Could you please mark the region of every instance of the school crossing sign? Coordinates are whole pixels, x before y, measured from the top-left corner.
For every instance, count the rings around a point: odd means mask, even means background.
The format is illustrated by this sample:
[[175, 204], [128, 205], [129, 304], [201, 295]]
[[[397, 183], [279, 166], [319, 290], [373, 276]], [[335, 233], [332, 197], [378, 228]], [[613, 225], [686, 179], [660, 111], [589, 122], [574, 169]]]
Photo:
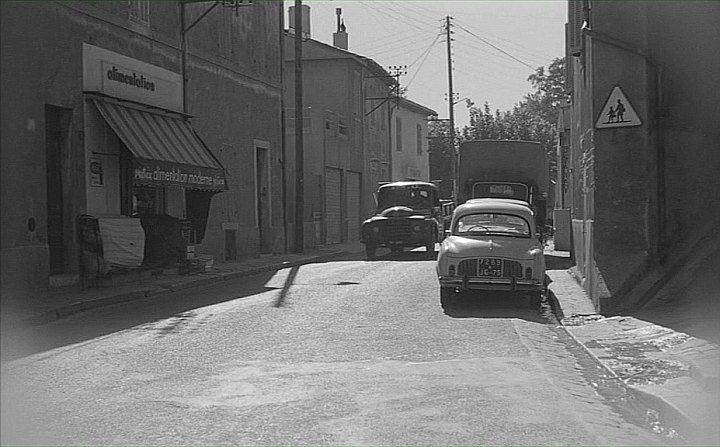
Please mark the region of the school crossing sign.
[[642, 122], [624, 93], [619, 86], [615, 86], [609, 96], [598, 117], [595, 127], [599, 129], [606, 128], [627, 127], [638, 126], [642, 125]]

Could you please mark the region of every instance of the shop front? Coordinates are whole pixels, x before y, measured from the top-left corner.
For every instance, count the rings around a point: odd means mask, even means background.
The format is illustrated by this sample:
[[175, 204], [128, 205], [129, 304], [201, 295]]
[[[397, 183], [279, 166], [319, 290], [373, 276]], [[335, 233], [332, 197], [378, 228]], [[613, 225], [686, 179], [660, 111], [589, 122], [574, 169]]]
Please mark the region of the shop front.
[[81, 260], [81, 274], [101, 274], [120, 269], [137, 269], [182, 264], [193, 259], [194, 245], [203, 239], [212, 196], [227, 189], [224, 168], [193, 128], [187, 115], [182, 114], [182, 80], [179, 74], [86, 43], [83, 47], [83, 83], [84, 93], [87, 214], [79, 217]]

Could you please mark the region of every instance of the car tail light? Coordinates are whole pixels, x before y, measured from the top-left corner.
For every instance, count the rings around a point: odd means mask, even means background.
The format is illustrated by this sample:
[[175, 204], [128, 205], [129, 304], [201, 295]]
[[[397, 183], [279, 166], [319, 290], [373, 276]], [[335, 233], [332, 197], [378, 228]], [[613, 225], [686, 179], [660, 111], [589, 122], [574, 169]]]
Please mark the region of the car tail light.
[[532, 278], [532, 269], [531, 267], [527, 267], [525, 270], [525, 278], [528, 279]]
[[456, 269], [454, 265], [450, 265], [449, 268], [449, 276], [455, 276], [456, 270]]

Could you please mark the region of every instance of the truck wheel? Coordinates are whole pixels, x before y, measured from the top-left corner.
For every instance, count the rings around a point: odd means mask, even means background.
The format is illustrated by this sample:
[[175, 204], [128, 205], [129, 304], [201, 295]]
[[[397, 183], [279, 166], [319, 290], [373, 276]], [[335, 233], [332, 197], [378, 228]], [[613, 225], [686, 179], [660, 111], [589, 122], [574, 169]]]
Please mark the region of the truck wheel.
[[366, 244], [366, 255], [368, 259], [368, 260], [372, 260], [376, 259], [376, 246], [371, 244]]
[[457, 297], [457, 293], [453, 287], [440, 287], [440, 295], [441, 307], [445, 308], [452, 305], [456, 302]]
[[435, 244], [434, 240], [429, 242], [428, 242], [425, 247], [427, 253], [429, 257], [434, 257], [435, 253]]

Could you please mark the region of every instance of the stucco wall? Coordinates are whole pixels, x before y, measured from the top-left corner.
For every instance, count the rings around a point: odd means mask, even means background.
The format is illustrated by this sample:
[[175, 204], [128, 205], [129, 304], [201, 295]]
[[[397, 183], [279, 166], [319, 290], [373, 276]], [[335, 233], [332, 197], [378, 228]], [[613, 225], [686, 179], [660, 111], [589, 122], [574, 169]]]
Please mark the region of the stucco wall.
[[[64, 207], [65, 272], [77, 272], [76, 217], [87, 212], [117, 212], [116, 206], [103, 207], [98, 204], [104, 197], [86, 197], [86, 165], [88, 153], [101, 138], [93, 105], [82, 99], [82, 43], [88, 43], [177, 73], [181, 73], [180, 7], [178, 2], [150, 2], [150, 26], [129, 22], [126, 2], [1, 2], [2, 38], [1, 132], [2, 216], [2, 287], [15, 282], [42, 287], [48, 283], [44, 108], [46, 104], [64, 107], [73, 111], [68, 148], [62, 159]], [[254, 140], [268, 141], [270, 154], [272, 225], [266, 232], [272, 240], [283, 234], [282, 183], [280, 163], [282, 147], [281, 105], [282, 95], [281, 53], [282, 5], [274, 2], [256, 2], [253, 6], [242, 9], [237, 16], [231, 9], [219, 7], [203, 19], [191, 32], [188, 61], [189, 111], [195, 115], [193, 125], [214, 153], [227, 168], [229, 191], [214, 196], [204, 244], [198, 251], [212, 255], [221, 262], [224, 257], [224, 234], [221, 223], [232, 219], [241, 223], [246, 231], [238, 232], [238, 256], [256, 256], [258, 248], [254, 195]], [[207, 9], [208, 4], [188, 4], [188, 23]], [[37, 219], [37, 231], [32, 235], [26, 230], [29, 216]], [[34, 261], [24, 267], [16, 260], [28, 257]]]

